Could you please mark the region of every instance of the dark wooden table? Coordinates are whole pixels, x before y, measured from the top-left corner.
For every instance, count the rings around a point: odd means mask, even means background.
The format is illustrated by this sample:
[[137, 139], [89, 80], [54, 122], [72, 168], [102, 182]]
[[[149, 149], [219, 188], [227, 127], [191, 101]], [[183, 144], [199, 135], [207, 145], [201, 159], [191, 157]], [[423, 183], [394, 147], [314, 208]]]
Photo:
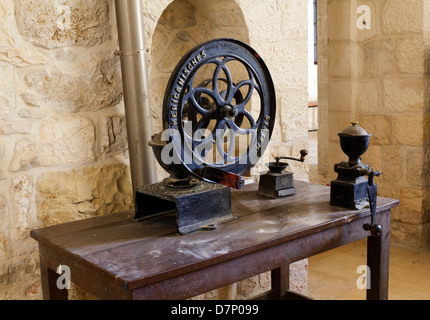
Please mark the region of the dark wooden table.
[[[233, 212], [238, 219], [220, 225], [218, 229], [211, 231], [200, 231], [182, 236], [176, 233], [175, 215], [155, 217], [142, 222], [133, 222], [131, 211], [62, 224], [31, 231], [31, 236], [39, 242], [40, 264], [44, 299], [67, 299], [67, 289], [59, 290], [55, 282], [59, 276], [55, 271], [60, 264], [70, 267], [71, 281], [102, 299], [185, 299], [272, 270], [272, 290], [266, 294], [266, 298], [279, 299], [289, 298], [289, 264], [348, 243], [368, 237], [367, 261], [371, 271], [371, 289], [367, 291], [367, 299], [388, 299], [388, 274], [391, 208], [400, 204], [397, 200], [378, 197], [376, 222], [384, 226], [381, 237], [373, 237], [361, 227], [370, 221], [370, 210], [352, 211], [328, 205], [330, 188], [296, 181], [297, 195], [271, 200], [257, 195], [257, 184], [246, 186], [243, 190], [231, 192]], [[353, 288], [357, 283], [350, 283]]]

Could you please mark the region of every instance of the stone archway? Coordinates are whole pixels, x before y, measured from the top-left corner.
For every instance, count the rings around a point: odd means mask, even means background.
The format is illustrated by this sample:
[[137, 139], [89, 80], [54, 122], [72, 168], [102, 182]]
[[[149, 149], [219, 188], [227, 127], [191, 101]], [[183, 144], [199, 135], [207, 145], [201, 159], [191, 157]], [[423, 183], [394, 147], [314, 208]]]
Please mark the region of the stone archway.
[[203, 42], [217, 38], [226, 37], [231, 37], [249, 43], [248, 29], [241, 9], [235, 1], [223, 1], [222, 5], [213, 1], [181, 0], [175, 0], [166, 7], [159, 19], [152, 36], [150, 82], [152, 104], [154, 123], [154, 132], [158, 132], [162, 130], [162, 121], [161, 117], [162, 103], [167, 82], [174, 68], [179, 61], [192, 47]]

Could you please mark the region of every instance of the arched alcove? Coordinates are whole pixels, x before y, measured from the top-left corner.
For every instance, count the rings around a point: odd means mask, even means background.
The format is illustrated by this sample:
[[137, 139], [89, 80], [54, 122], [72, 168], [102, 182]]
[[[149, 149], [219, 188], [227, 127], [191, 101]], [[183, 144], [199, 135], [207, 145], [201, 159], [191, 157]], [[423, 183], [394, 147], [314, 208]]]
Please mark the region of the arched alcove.
[[152, 37], [151, 58], [150, 85], [152, 105], [154, 134], [162, 130], [162, 121], [161, 117], [162, 103], [167, 82], [174, 68], [181, 58], [192, 48], [197, 45], [206, 41], [218, 38], [234, 38], [249, 43], [249, 34], [242, 10], [234, 0], [219, 1], [197, 0], [175, 0], [168, 5], [160, 16]]

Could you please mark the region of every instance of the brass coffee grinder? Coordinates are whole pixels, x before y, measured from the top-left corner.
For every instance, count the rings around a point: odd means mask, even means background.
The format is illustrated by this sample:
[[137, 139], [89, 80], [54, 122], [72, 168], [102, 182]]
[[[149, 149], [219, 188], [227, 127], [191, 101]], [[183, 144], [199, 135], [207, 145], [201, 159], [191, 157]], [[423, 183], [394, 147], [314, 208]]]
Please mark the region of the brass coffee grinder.
[[[331, 182], [330, 204], [336, 206], [343, 207], [349, 209], [357, 209], [370, 208], [371, 216], [371, 223], [363, 225], [364, 230], [369, 231], [373, 237], [382, 235], [382, 226], [374, 223], [376, 213], [377, 193], [377, 186], [374, 182], [374, 176], [381, 176], [381, 172], [375, 171], [368, 165], [362, 164], [361, 157], [367, 150], [369, 145], [369, 141], [372, 134], [367, 133], [364, 129], [358, 126], [358, 122], [351, 122], [352, 126], [346, 127], [339, 135], [341, 148], [344, 153], [349, 156], [349, 160], [335, 165], [334, 169], [338, 174], [337, 179]], [[368, 175], [368, 179], [364, 178]]]

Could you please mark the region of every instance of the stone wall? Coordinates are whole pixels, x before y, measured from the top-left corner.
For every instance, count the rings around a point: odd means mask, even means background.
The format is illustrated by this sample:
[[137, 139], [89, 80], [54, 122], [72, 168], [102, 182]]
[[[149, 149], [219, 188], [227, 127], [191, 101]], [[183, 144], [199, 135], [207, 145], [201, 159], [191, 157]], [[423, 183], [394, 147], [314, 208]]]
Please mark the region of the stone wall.
[[[428, 165], [429, 125], [427, 89], [427, 60], [429, 30], [428, 26], [429, 14], [428, 1], [422, 0], [403, 1], [399, 0], [348, 1], [334, 0], [318, 1], [319, 27], [319, 105], [320, 109], [319, 138], [319, 170], [333, 179], [335, 175], [333, 168], [334, 164], [347, 159], [340, 149], [337, 134], [352, 121], [359, 121], [361, 126], [373, 134], [368, 152], [363, 156], [363, 162], [375, 169], [383, 171], [382, 177], [376, 179], [379, 195], [400, 199], [400, 208], [393, 209], [392, 222], [392, 239], [396, 242], [415, 247], [425, 247], [430, 245], [429, 225], [430, 221]], [[357, 8], [362, 5], [367, 6], [371, 19], [363, 20], [364, 11], [357, 12]], [[359, 28], [357, 24], [358, 20], [363, 25]]]
[[[0, 299], [41, 299], [37, 243], [29, 237], [29, 231], [36, 228], [120, 211], [132, 208], [132, 198], [119, 56], [115, 55], [118, 44], [113, 0], [23, 0], [7, 1], [0, 1], [0, 17], [2, 21], [0, 36], [0, 222]], [[298, 150], [307, 147], [307, 1], [258, 0], [188, 1], [142, 1], [150, 70], [151, 100], [155, 133], [161, 129], [161, 101], [169, 74], [182, 55], [195, 44], [217, 37], [235, 37], [248, 43], [259, 52], [272, 72], [276, 89], [278, 110], [273, 142], [266, 157], [273, 157], [278, 154], [298, 156]], [[219, 297], [244, 298], [268, 287], [268, 274], [264, 274], [203, 297], [210, 298]], [[307, 262], [303, 261], [295, 266], [296, 289], [305, 289]], [[307, 179], [307, 166], [293, 165], [298, 178]], [[72, 298], [93, 298], [75, 287]], [[257, 175], [261, 165], [252, 172]], [[164, 173], [158, 170], [160, 180]]]
[[114, 16], [111, 1], [93, 1], [69, 0], [60, 2], [40, 0], [32, 1], [0, 1], [1, 36], [0, 42], [0, 222], [0, 299], [41, 299], [41, 286], [39, 277], [37, 242], [29, 238], [29, 231], [36, 228], [132, 208], [132, 200], [122, 97], [122, 86], [119, 57], [114, 54], [117, 44]]

